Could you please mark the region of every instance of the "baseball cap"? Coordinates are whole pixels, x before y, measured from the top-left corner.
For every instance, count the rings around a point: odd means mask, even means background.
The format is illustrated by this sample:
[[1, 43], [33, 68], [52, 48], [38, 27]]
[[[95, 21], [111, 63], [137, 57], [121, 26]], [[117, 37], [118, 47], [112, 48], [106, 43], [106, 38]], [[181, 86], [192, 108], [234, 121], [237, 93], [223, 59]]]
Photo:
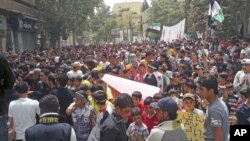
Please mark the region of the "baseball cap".
[[194, 94], [188, 93], [186, 93], [185, 95], [184, 93], [183, 100], [187, 98], [189, 98], [195, 100], [195, 98]]
[[156, 109], [160, 109], [164, 111], [169, 113], [170, 114], [176, 114], [178, 108], [177, 104], [173, 99], [169, 97], [167, 97], [160, 99], [159, 102], [153, 102], [149, 105], [152, 107]]

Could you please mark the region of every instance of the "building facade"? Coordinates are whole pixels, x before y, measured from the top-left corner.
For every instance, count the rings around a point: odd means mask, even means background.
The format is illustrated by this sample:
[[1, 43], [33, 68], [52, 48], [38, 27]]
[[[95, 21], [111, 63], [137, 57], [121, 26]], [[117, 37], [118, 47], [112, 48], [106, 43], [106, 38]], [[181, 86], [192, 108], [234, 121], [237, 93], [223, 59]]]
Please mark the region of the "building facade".
[[35, 0], [0, 0], [0, 51], [5, 51], [12, 50], [16, 52], [31, 51], [37, 49], [39, 36], [38, 35], [39, 26], [38, 13], [36, 5]]
[[127, 2], [123, 3], [116, 3], [113, 8], [113, 14], [115, 14], [116, 18], [116, 20], [120, 29], [122, 30], [123, 36], [123, 40], [128, 41], [133, 41], [137, 39], [138, 38], [143, 36], [142, 27], [142, 20], [143, 12], [142, 10], [143, 6], [143, 2]]

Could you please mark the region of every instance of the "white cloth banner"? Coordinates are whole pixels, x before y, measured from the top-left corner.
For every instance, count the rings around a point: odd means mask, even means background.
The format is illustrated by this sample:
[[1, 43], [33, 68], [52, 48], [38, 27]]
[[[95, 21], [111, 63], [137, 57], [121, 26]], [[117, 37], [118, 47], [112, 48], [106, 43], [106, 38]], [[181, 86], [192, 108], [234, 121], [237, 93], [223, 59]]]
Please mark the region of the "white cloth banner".
[[182, 21], [177, 24], [173, 26], [163, 26], [161, 38], [161, 41], [164, 41], [168, 43], [173, 41], [174, 40], [179, 39], [179, 40], [183, 39], [184, 35], [185, 25], [185, 19], [182, 20]]
[[142, 83], [141, 83], [134, 81], [122, 78], [107, 74], [105, 74], [102, 79], [105, 82], [109, 85], [111, 86], [119, 92], [122, 93], [128, 93], [130, 96], [134, 91], [138, 91], [142, 93], [142, 99], [144, 99], [148, 96], [152, 96], [152, 98], [154, 94], [160, 92], [160, 88], [153, 86]]

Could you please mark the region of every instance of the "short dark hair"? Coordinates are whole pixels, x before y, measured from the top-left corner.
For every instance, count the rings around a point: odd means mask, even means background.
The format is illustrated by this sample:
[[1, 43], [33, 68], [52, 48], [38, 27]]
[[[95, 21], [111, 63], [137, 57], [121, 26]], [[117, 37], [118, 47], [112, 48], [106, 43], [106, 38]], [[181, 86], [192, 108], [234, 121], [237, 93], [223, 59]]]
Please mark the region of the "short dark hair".
[[90, 91], [93, 93], [99, 90], [104, 90], [102, 86], [100, 85], [93, 85], [90, 87]]
[[68, 76], [65, 74], [59, 74], [56, 79], [56, 80], [60, 86], [61, 87], [65, 87], [67, 84], [68, 80]]
[[146, 51], [146, 55], [145, 53], [146, 57], [152, 55], [153, 55], [153, 54], [152, 50], [150, 50]]
[[43, 72], [47, 77], [50, 73], [50, 71], [48, 69], [42, 69], [41, 72]]
[[192, 89], [195, 89], [196, 87], [195, 83], [192, 81], [186, 81], [182, 84]]
[[22, 94], [28, 92], [29, 88], [29, 86], [27, 82], [23, 81], [24, 82], [20, 82], [15, 85], [15, 90], [20, 94]]
[[154, 101], [153, 97], [149, 96], [145, 98], [144, 101], [144, 105], [150, 105], [153, 101], [154, 103]]
[[207, 74], [199, 78], [198, 83], [199, 85], [204, 87], [208, 89], [213, 89], [216, 96], [218, 93], [218, 83], [217, 79], [214, 75], [210, 74]]
[[120, 107], [118, 108], [123, 109], [127, 107], [134, 107], [134, 104], [132, 99], [127, 93], [123, 93], [121, 94], [117, 97], [117, 98], [114, 103], [115, 107]]
[[39, 106], [41, 109], [43, 113], [47, 113], [52, 112], [58, 113], [59, 109], [59, 102], [58, 98], [54, 95], [49, 94], [41, 98], [39, 102]]
[[160, 99], [164, 97], [165, 96], [161, 93], [156, 93], [153, 95], [153, 99]]
[[51, 73], [51, 74], [48, 75], [48, 81], [51, 81], [55, 86], [56, 84], [56, 75]]
[[18, 68], [24, 72], [28, 72], [29, 70], [28, 66], [25, 64], [23, 64]]
[[220, 74], [219, 72], [219, 76], [224, 79], [227, 80], [228, 76], [229, 75], [225, 72], [221, 72]]
[[142, 99], [142, 96], [141, 92], [137, 91], [135, 91], [132, 93], [132, 97], [139, 98], [137, 99]]
[[102, 90], [97, 90], [99, 91], [94, 92], [92, 95], [93, 98], [96, 103], [100, 105], [105, 105], [106, 103], [107, 98], [107, 94]]
[[141, 63], [140, 62], [139, 67], [141, 66], [145, 68], [145, 65]]
[[141, 115], [141, 111], [138, 107], [134, 107], [132, 110], [131, 114], [132, 116], [136, 116]]

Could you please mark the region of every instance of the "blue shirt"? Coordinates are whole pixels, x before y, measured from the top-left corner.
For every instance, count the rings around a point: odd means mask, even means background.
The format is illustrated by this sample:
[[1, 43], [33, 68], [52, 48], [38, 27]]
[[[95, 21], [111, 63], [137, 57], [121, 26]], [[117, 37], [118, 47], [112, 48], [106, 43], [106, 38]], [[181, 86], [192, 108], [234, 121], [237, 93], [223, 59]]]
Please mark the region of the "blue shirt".
[[209, 105], [206, 112], [205, 119], [205, 131], [204, 135], [205, 141], [213, 141], [215, 140], [214, 129], [212, 129], [218, 127], [222, 129], [223, 139], [222, 141], [228, 141], [229, 125], [229, 120], [228, 122], [229, 116], [228, 109], [226, 105], [222, 100], [217, 98], [213, 103], [209, 104]]
[[242, 103], [238, 109], [237, 108], [236, 115], [238, 122], [239, 125], [250, 125], [250, 107], [249, 107], [244, 103]]

